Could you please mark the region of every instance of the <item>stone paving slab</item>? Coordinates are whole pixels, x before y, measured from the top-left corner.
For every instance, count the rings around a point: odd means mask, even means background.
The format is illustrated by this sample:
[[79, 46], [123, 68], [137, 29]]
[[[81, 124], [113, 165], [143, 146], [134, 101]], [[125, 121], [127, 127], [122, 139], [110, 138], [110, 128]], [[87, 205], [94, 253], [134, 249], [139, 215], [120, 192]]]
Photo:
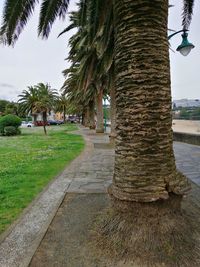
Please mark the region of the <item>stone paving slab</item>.
[[95, 215], [107, 206], [109, 202], [109, 200], [106, 194], [67, 194], [64, 200], [46, 234], [41, 244], [35, 254], [29, 266], [30, 267], [88, 267], [107, 266], [105, 259], [96, 259], [92, 257], [89, 250], [85, 250], [87, 245], [90, 233], [90, 229], [95, 219]]
[[200, 146], [197, 146], [179, 142], [174, 142], [174, 149], [176, 160], [176, 164], [178, 169], [186, 175], [187, 177], [200, 186]]

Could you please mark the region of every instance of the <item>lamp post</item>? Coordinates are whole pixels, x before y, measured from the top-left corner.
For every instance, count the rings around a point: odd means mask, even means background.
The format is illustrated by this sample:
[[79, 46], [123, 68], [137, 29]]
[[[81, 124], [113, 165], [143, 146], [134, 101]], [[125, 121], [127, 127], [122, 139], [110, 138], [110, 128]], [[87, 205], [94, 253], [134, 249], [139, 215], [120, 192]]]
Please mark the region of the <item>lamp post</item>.
[[183, 56], [187, 56], [190, 52], [195, 46], [191, 43], [188, 41], [187, 36], [188, 38], [188, 34], [187, 31], [189, 30], [184, 29], [179, 31], [178, 31], [168, 36], [168, 40], [170, 39], [177, 34], [183, 32], [182, 37], [182, 43], [178, 46], [176, 50], [180, 52]]
[[107, 116], [106, 115], [106, 98], [103, 98], [104, 102], [103, 107], [104, 105], [104, 131], [106, 132]]

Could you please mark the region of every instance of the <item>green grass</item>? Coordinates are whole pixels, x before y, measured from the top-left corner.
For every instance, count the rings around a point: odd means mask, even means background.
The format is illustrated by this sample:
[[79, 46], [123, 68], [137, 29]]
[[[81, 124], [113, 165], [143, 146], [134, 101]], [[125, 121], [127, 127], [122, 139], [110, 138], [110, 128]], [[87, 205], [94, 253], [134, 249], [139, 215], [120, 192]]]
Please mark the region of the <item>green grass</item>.
[[48, 135], [44, 135], [42, 127], [22, 129], [22, 135], [13, 137], [0, 137], [0, 234], [18, 217], [21, 212], [48, 183], [51, 179], [60, 173], [69, 162], [77, 156], [84, 149], [84, 142], [82, 137], [68, 132], [71, 131], [76, 130], [76, 126], [71, 124], [64, 126], [52, 126], [47, 127]]

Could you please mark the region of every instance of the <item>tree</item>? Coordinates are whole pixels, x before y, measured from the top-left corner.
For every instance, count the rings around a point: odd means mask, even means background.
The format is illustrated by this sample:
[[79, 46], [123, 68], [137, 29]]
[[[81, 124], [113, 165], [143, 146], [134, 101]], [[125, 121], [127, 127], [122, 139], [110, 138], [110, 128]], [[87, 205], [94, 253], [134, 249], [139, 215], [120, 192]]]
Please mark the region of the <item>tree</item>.
[[40, 83], [39, 84], [35, 86], [35, 87], [37, 91], [38, 98], [34, 105], [36, 110], [37, 110], [41, 113], [42, 113], [43, 122], [43, 126], [45, 135], [47, 134], [46, 128], [47, 122], [47, 113], [51, 111], [54, 106], [58, 96], [56, 91], [50, 88], [50, 87], [48, 84]]
[[[77, 28], [77, 32], [72, 37], [69, 43], [71, 48], [68, 59], [71, 61], [72, 66], [68, 69], [68, 73], [70, 72], [74, 75], [74, 66], [76, 66], [77, 77], [76, 82], [76, 86], [74, 86], [74, 90], [82, 90], [83, 94], [87, 93], [87, 91], [90, 91], [90, 95], [94, 96], [96, 104], [96, 115], [97, 119], [96, 128], [96, 132], [100, 133], [104, 132], [103, 121], [103, 109], [102, 105], [103, 95], [109, 92], [110, 87], [111, 71], [113, 68], [113, 56], [114, 58], [113, 47], [114, 34], [113, 27], [113, 21], [112, 2], [102, 1], [99, 5], [95, 5], [93, 1], [87, 1], [87, 5], [80, 4], [78, 12], [72, 12], [70, 17], [71, 23], [60, 35], [73, 28]], [[67, 85], [71, 78], [67, 79], [64, 84]]]
[[37, 85], [28, 87], [28, 90], [24, 90], [19, 96], [20, 97], [18, 101], [20, 105], [20, 109], [28, 114], [30, 111], [34, 118], [34, 123], [36, 122], [37, 116], [38, 113], [42, 113], [44, 132], [46, 135], [47, 133], [46, 129], [47, 121], [47, 113], [51, 111], [57, 99], [57, 93], [54, 89], [53, 91], [48, 84], [40, 83]]
[[55, 103], [55, 110], [59, 112], [62, 112], [63, 114], [63, 120], [65, 124], [66, 122], [66, 115], [67, 109], [69, 105], [69, 102], [66, 96], [62, 94], [62, 95], [58, 97], [57, 101]]
[[0, 100], [0, 114], [4, 114], [5, 112], [5, 111], [7, 104], [11, 103], [10, 102], [6, 100]]
[[[115, 48], [116, 54], [115, 61], [116, 71], [117, 133], [114, 177], [112, 187], [112, 194], [117, 198], [124, 200], [148, 202], [168, 198], [170, 192], [178, 194], [184, 194], [188, 189], [188, 183], [186, 178], [176, 170], [176, 168], [172, 145], [173, 139], [171, 127], [172, 123], [171, 110], [170, 72], [167, 32], [168, 1], [156, 1], [153, 5], [149, 2], [145, 1], [128, 1], [115, 1], [116, 31], [116, 44]], [[134, 30], [134, 34], [129, 34]], [[158, 46], [160, 55], [158, 55]]]
[[18, 104], [19, 102], [19, 110], [26, 113], [28, 115], [30, 112], [33, 117], [34, 123], [35, 123], [37, 119], [37, 115], [38, 111], [36, 108], [35, 104], [38, 100], [38, 93], [37, 89], [33, 86], [29, 86], [28, 89], [29, 90], [23, 90], [22, 94], [21, 94], [17, 97], [19, 97]]
[[18, 117], [19, 113], [18, 115], [19, 111], [19, 108], [18, 103], [12, 102], [11, 102], [6, 105], [5, 114], [10, 114], [17, 115]]

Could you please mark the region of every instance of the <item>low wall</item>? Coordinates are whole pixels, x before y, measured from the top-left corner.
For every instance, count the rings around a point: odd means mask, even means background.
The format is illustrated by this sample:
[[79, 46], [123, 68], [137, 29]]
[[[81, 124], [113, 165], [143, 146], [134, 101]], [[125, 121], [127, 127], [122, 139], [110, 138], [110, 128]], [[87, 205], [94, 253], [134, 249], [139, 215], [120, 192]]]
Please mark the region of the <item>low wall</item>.
[[173, 137], [174, 141], [182, 142], [195, 145], [200, 145], [200, 134], [187, 133], [179, 132], [173, 132]]

